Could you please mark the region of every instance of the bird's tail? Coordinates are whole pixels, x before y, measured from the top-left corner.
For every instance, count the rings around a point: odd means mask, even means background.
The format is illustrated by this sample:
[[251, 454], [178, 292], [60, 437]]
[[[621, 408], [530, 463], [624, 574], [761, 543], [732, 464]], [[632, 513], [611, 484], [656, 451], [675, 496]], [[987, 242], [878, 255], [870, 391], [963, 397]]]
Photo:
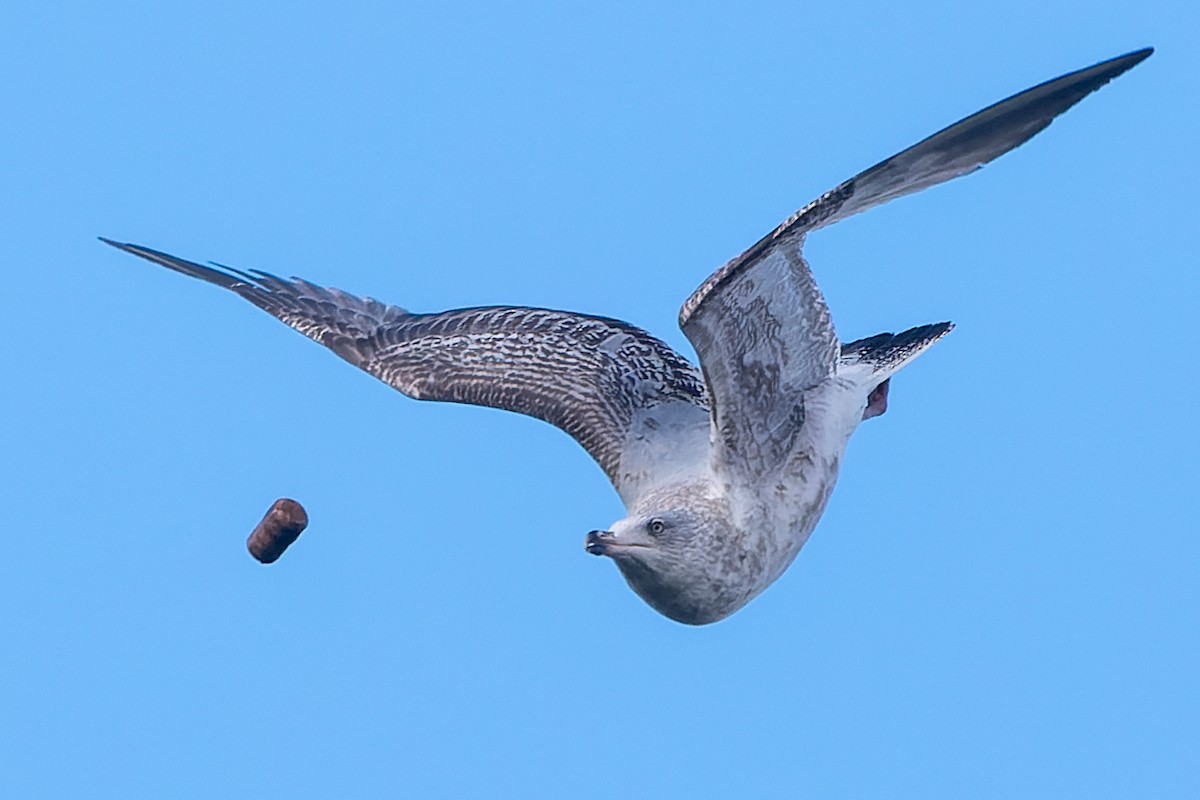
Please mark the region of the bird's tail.
[[954, 328], [950, 321], [916, 327], [899, 333], [885, 333], [843, 344], [837, 371], [838, 378], [852, 380], [863, 392], [864, 404], [861, 419], [865, 420], [885, 413], [888, 409], [889, 378]]
[[860, 379], [865, 383], [878, 384], [886, 380], [944, 336], [953, 328], [953, 323], [942, 322], [917, 327], [898, 333], [882, 333], [842, 345], [838, 369], [839, 376]]

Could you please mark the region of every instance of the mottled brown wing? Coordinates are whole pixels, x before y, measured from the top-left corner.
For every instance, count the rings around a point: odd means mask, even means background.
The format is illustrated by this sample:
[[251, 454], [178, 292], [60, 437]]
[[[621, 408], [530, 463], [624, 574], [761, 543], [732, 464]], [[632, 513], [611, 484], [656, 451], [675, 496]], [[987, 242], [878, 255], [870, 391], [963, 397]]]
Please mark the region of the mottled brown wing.
[[[655, 478], [653, 458], [692, 449], [700, 438], [707, 444], [709, 412], [705, 388], [699, 371], [665, 344], [636, 327], [617, 320], [535, 308], [511, 307], [470, 308], [431, 314], [412, 314], [401, 308], [296, 279], [283, 279], [266, 273], [200, 265], [151, 249], [104, 239], [106, 243], [176, 271], [225, 287], [413, 399], [467, 403], [513, 411], [549, 422], [575, 438], [599, 464], [627, 502]], [[660, 435], [670, 441], [646, 442]]]
[[984, 109], [863, 172], [805, 206], [760, 241], [711, 275], [682, 306], [679, 325], [697, 350], [712, 399], [714, 429], [726, 463], [759, 475], [787, 454], [805, 415], [802, 394], [833, 373], [839, 351], [826, 305], [800, 252], [806, 233], [888, 201], [971, 172], [1030, 139], [1083, 97], [1148, 57], [1153, 50], [1144, 49], [1051, 80]]

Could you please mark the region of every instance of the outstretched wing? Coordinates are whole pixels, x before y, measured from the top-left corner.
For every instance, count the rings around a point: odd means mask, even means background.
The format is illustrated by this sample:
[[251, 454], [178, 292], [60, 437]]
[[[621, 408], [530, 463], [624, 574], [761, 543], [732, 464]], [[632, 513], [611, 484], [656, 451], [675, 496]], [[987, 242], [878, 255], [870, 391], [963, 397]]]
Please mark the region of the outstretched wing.
[[786, 457], [805, 415], [803, 394], [833, 374], [838, 356], [838, 343], [826, 305], [800, 252], [806, 233], [891, 200], [973, 171], [1031, 138], [1076, 102], [1149, 56], [1153, 50], [1144, 49], [1053, 79], [982, 110], [848, 180], [798, 211], [763, 239], [711, 275], [682, 306], [679, 325], [697, 350], [712, 398], [715, 440], [724, 451], [724, 465], [744, 467], [757, 476]]
[[471, 308], [432, 314], [411, 314], [404, 309], [296, 279], [284, 279], [262, 272], [203, 266], [149, 248], [102, 239], [106, 243], [171, 269], [229, 289], [384, 382], [414, 399], [458, 402], [515, 411], [549, 422], [575, 438], [599, 464], [626, 502], [673, 469], [671, 455], [707, 445], [709, 412], [706, 390], [698, 370], [662, 342], [638, 328], [617, 320], [542, 309], [515, 307]]

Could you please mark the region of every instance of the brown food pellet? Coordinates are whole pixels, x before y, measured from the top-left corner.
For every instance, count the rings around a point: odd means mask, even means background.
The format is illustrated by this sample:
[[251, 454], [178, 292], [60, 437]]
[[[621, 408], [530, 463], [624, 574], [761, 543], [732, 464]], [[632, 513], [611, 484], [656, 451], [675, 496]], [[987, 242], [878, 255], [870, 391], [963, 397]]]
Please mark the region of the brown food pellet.
[[304, 509], [297, 501], [287, 498], [280, 498], [271, 507], [247, 539], [247, 547], [252, 556], [263, 564], [273, 563], [296, 540], [308, 523], [307, 515]]

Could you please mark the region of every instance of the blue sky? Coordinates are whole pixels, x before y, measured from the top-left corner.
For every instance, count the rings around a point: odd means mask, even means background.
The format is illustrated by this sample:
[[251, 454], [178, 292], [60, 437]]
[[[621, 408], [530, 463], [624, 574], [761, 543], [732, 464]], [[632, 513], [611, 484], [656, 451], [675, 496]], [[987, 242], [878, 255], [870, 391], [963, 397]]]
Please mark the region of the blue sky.
[[[390, 4], [8, 4], [0, 28], [0, 155], [7, 291], [0, 471], [0, 794], [12, 797], [1186, 797], [1200, 785], [1200, 527], [1196, 522], [1196, 371], [1199, 16], [1187, 3], [1013, 3], [809, 4], [459, 4], [439, 10]], [[611, 564], [583, 553], [582, 534], [622, 516], [618, 499], [582, 449], [549, 425], [492, 410], [411, 402], [229, 294], [102, 247], [97, 234], [340, 287], [422, 311], [492, 303], [538, 305], [623, 317], [691, 353], [674, 320], [680, 303], [707, 274], [823, 190], [958, 118], [1041, 80], [1149, 44], [1159, 52], [984, 171], [814, 234], [807, 251], [845, 339], [950, 318], [959, 328], [893, 382], [891, 411], [858, 430], [827, 514], [791, 571], [746, 609], [716, 626], [689, 629], [655, 615], [627, 589]], [[242, 541], [272, 500], [286, 494], [306, 504], [311, 527], [272, 567], [252, 562]]]

